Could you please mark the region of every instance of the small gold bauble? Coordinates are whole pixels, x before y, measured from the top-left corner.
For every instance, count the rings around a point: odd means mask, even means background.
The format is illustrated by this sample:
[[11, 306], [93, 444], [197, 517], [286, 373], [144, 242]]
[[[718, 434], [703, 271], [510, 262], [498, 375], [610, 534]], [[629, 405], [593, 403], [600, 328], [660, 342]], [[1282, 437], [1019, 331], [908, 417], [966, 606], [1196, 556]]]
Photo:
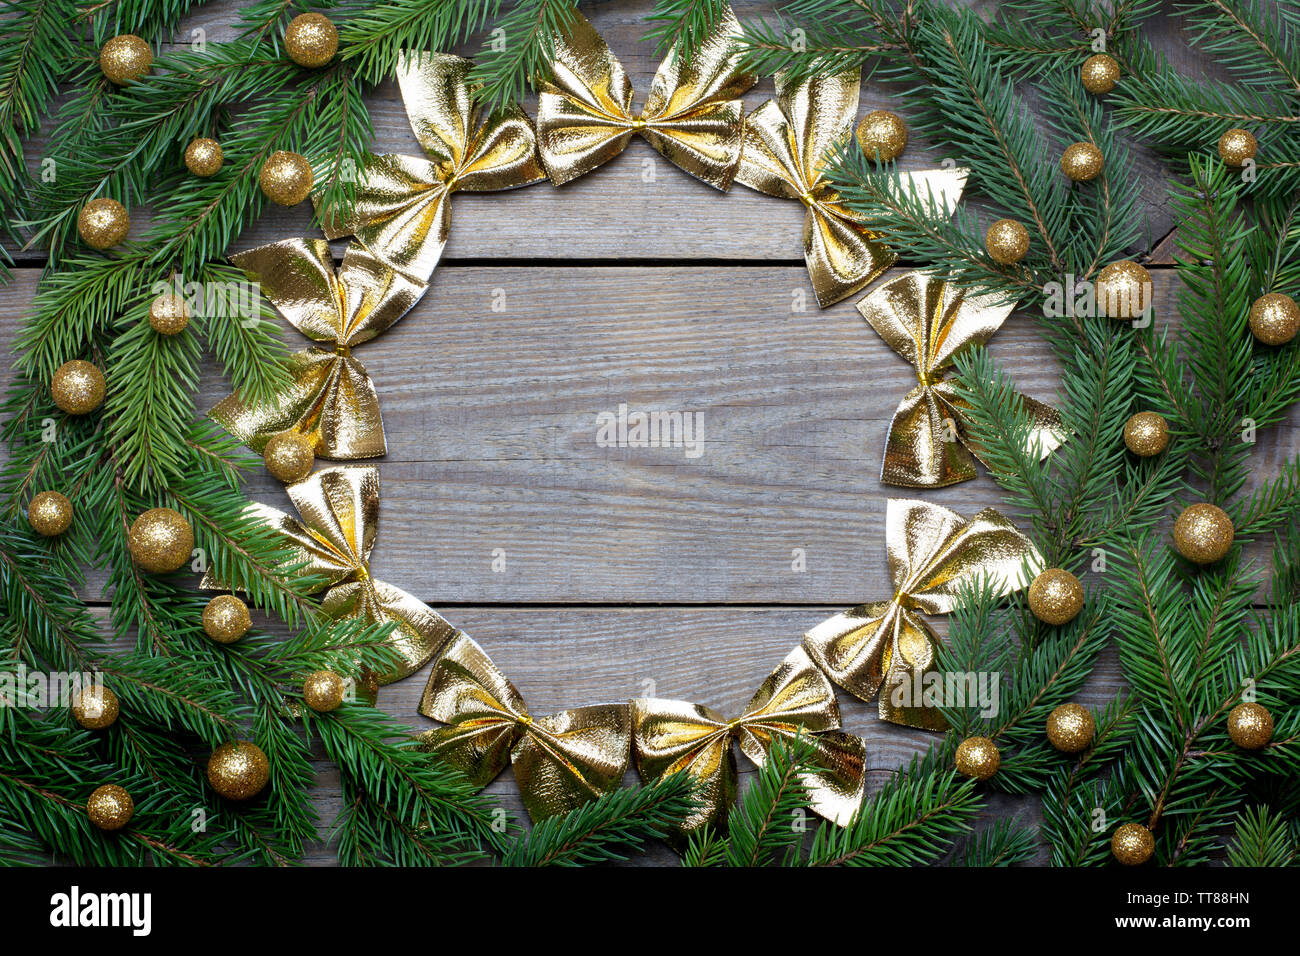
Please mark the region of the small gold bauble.
[[344, 681], [338, 674], [324, 670], [311, 673], [304, 681], [302, 691], [305, 703], [314, 711], [324, 713], [335, 711], [343, 703], [346, 686]]
[[193, 175], [205, 178], [215, 175], [222, 167], [224, 160], [224, 153], [222, 148], [216, 140], [209, 138], [196, 138], [189, 143], [184, 154], [184, 161], [187, 168]]
[[151, 302], [149, 313], [149, 322], [152, 328], [161, 335], [175, 335], [185, 330], [190, 320], [189, 310], [183, 297], [172, 293], [162, 293]]
[[1096, 304], [1100, 314], [1126, 320], [1137, 318], [1150, 308], [1153, 298], [1153, 284], [1150, 274], [1143, 266], [1128, 260], [1121, 260], [1107, 265], [1099, 271], [1095, 285]]
[[1258, 146], [1256, 138], [1249, 132], [1243, 129], [1235, 128], [1229, 130], [1222, 135], [1218, 142], [1218, 152], [1222, 160], [1231, 167], [1241, 167], [1246, 161], [1254, 158], [1257, 154]]
[[71, 715], [82, 728], [93, 730], [99, 730], [111, 726], [117, 719], [119, 712], [119, 701], [114, 692], [100, 684], [92, 684], [82, 689], [74, 697], [70, 704]]
[[878, 158], [882, 161], [890, 161], [896, 159], [904, 151], [908, 138], [908, 131], [905, 123], [899, 115], [889, 111], [879, 110], [868, 113], [857, 126], [856, 136], [861, 148], [869, 158]]
[[1243, 749], [1254, 750], [1262, 748], [1271, 740], [1274, 729], [1273, 719], [1268, 710], [1258, 703], [1240, 703], [1231, 710], [1228, 717], [1228, 730], [1233, 743]]
[[1039, 573], [1031, 583], [1028, 593], [1028, 601], [1031, 611], [1040, 621], [1055, 626], [1063, 625], [1074, 619], [1082, 609], [1084, 601], [1083, 589], [1077, 577], [1069, 571], [1058, 568], [1050, 568]]
[[1273, 346], [1283, 345], [1291, 341], [1300, 329], [1300, 307], [1290, 296], [1280, 293], [1268, 293], [1258, 298], [1252, 303], [1249, 313], [1249, 327], [1254, 337], [1262, 343]]
[[1094, 54], [1086, 59], [1081, 66], [1081, 83], [1088, 92], [1095, 95], [1107, 93], [1114, 89], [1120, 77], [1120, 66], [1114, 58], [1106, 54]]
[[1081, 752], [1091, 744], [1095, 733], [1095, 721], [1090, 711], [1078, 704], [1070, 702], [1056, 707], [1050, 714], [1046, 723], [1046, 733], [1053, 747], [1064, 753], [1073, 754]]
[[119, 202], [109, 198], [98, 198], [87, 202], [82, 208], [78, 217], [78, 232], [83, 241], [95, 249], [103, 251], [116, 245], [126, 238], [130, 229], [130, 217], [125, 207]]
[[304, 479], [311, 473], [315, 460], [313, 442], [306, 435], [296, 432], [283, 432], [270, 437], [264, 449], [264, 461], [268, 471], [278, 480], [285, 483], [292, 483]]
[[29, 524], [40, 536], [51, 537], [60, 535], [67, 531], [73, 519], [73, 508], [68, 498], [58, 491], [42, 491], [35, 495], [28, 504], [27, 515]]
[[109, 39], [100, 50], [99, 63], [102, 73], [113, 83], [120, 86], [140, 78], [148, 73], [152, 64], [152, 52], [147, 42], [140, 37], [132, 34], [122, 34]]
[[194, 546], [194, 536], [191, 527], [182, 515], [172, 509], [159, 507], [147, 510], [135, 519], [129, 529], [128, 548], [135, 563], [144, 570], [156, 574], [170, 573], [179, 569], [190, 559]]
[[51, 381], [51, 396], [56, 405], [63, 411], [71, 415], [82, 415], [90, 413], [100, 406], [105, 396], [106, 383], [103, 373], [92, 363], [81, 360], [72, 360], [58, 367]]
[[241, 599], [233, 595], [220, 595], [211, 599], [206, 606], [202, 615], [202, 624], [205, 634], [213, 641], [220, 644], [231, 644], [243, 637], [251, 627], [251, 619], [248, 607]]
[[1164, 417], [1157, 412], [1145, 411], [1136, 413], [1127, 420], [1123, 433], [1124, 442], [1129, 451], [1140, 457], [1152, 457], [1165, 451], [1169, 444], [1170, 436], [1168, 423]]
[[269, 777], [269, 764], [265, 753], [253, 743], [245, 741], [237, 741], [220, 745], [212, 754], [207, 765], [207, 779], [215, 791], [224, 798], [237, 801], [247, 800], [258, 794], [267, 784]]
[[105, 831], [114, 831], [122, 829], [129, 823], [134, 813], [134, 803], [129, 793], [122, 787], [111, 784], [106, 784], [99, 787], [92, 793], [87, 801], [86, 808], [90, 821], [98, 828]]
[[962, 741], [957, 750], [955, 759], [957, 770], [962, 774], [970, 778], [982, 781], [987, 780], [995, 774], [1000, 764], [1000, 754], [994, 742], [989, 738], [982, 736], [972, 736]]
[[1127, 823], [1118, 827], [1112, 836], [1111, 849], [1114, 858], [1120, 863], [1127, 866], [1141, 865], [1150, 859], [1154, 851], [1154, 839], [1150, 830], [1141, 824]]
[[259, 182], [264, 195], [273, 202], [285, 206], [294, 206], [306, 199], [310, 193], [314, 183], [311, 165], [304, 157], [296, 153], [285, 151], [277, 151], [272, 153], [260, 171]]
[[337, 53], [339, 42], [337, 30], [332, 22], [322, 14], [311, 12], [296, 16], [289, 23], [285, 33], [285, 48], [293, 62], [303, 67], [316, 68], [327, 64]]
[[1234, 532], [1231, 520], [1225, 511], [1212, 503], [1198, 503], [1188, 506], [1176, 519], [1173, 532], [1176, 550], [1187, 560], [1204, 565], [1219, 561], [1227, 554], [1233, 542]]
[[1102, 152], [1095, 144], [1088, 142], [1078, 142], [1069, 146], [1062, 155], [1061, 168], [1068, 178], [1076, 182], [1087, 182], [1096, 178], [1103, 170], [1104, 160]]
[[986, 232], [985, 241], [986, 249], [993, 260], [1000, 265], [1009, 265], [1021, 262], [1027, 253], [1030, 240], [1029, 233], [1023, 225], [1012, 219], [1003, 218], [992, 223]]

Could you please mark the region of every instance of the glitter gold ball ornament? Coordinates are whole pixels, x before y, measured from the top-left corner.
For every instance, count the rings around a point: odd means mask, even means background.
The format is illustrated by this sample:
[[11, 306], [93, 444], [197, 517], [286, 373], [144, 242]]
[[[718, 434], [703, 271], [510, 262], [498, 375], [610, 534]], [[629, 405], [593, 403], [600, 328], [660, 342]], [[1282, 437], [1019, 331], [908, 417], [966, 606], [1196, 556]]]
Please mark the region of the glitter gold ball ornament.
[[1242, 749], [1253, 750], [1259, 749], [1266, 745], [1272, 738], [1274, 727], [1273, 719], [1268, 710], [1258, 703], [1240, 703], [1231, 710], [1228, 717], [1228, 731], [1233, 742]]
[[298, 15], [291, 20], [285, 32], [285, 47], [291, 59], [300, 66], [311, 68], [323, 66], [331, 60], [338, 50], [339, 42], [337, 30], [331, 21], [322, 14], [312, 12]]
[[111, 726], [117, 719], [119, 712], [119, 701], [114, 692], [101, 685], [93, 684], [84, 688], [74, 696], [70, 704], [70, 710], [77, 723], [85, 729], [98, 730]]
[[220, 745], [212, 754], [207, 765], [207, 779], [215, 791], [226, 799], [240, 801], [252, 798], [264, 788], [269, 778], [269, 766], [265, 753], [253, 743], [245, 741], [237, 741]]
[[1095, 733], [1095, 722], [1091, 712], [1082, 706], [1071, 702], [1056, 707], [1049, 715], [1046, 725], [1046, 733], [1053, 747], [1064, 753], [1073, 754], [1081, 752], [1091, 744]]
[[1228, 165], [1234, 167], [1241, 167], [1246, 161], [1254, 158], [1257, 154], [1258, 146], [1256, 138], [1249, 132], [1243, 129], [1235, 128], [1227, 131], [1220, 138], [1218, 142], [1218, 152], [1222, 160]]
[[287, 206], [297, 205], [307, 198], [313, 186], [313, 172], [310, 164], [301, 154], [285, 151], [277, 151], [272, 153], [260, 171], [259, 178], [260, 187], [268, 199], [280, 205]]
[[1086, 59], [1082, 65], [1080, 74], [1082, 84], [1089, 93], [1096, 95], [1110, 92], [1116, 85], [1120, 76], [1120, 66], [1114, 58], [1106, 54], [1094, 54]]
[[134, 813], [134, 803], [129, 793], [122, 787], [111, 784], [106, 784], [99, 787], [92, 793], [87, 801], [86, 808], [90, 821], [98, 828], [105, 831], [114, 831], [122, 829], [129, 823]]
[[335, 711], [343, 702], [346, 688], [344, 680], [332, 671], [314, 671], [305, 679], [302, 690], [305, 703], [314, 711], [324, 713]]
[[205, 178], [215, 175], [222, 167], [224, 160], [224, 153], [222, 148], [216, 140], [209, 138], [196, 138], [189, 143], [184, 154], [184, 161], [187, 168], [193, 175]]
[[1000, 753], [992, 740], [982, 736], [972, 736], [962, 741], [957, 750], [955, 759], [957, 770], [962, 774], [970, 778], [982, 781], [987, 780], [995, 774], [1000, 764]]
[[161, 335], [177, 335], [189, 325], [190, 317], [188, 308], [183, 297], [172, 293], [162, 293], [151, 302], [149, 313], [149, 322], [152, 328]]
[[1168, 447], [1170, 436], [1168, 423], [1164, 417], [1157, 412], [1145, 411], [1132, 415], [1126, 422], [1123, 433], [1124, 442], [1129, 451], [1140, 457], [1152, 457], [1161, 453]]
[[81, 239], [94, 248], [103, 251], [116, 245], [126, 238], [130, 228], [130, 219], [126, 208], [118, 201], [108, 198], [99, 198], [87, 202], [82, 208], [78, 217], [78, 232]]
[[1141, 824], [1127, 823], [1118, 827], [1112, 836], [1111, 849], [1114, 858], [1120, 863], [1127, 866], [1141, 865], [1150, 859], [1154, 851], [1154, 839], [1150, 830]]
[[899, 115], [889, 111], [879, 110], [868, 113], [858, 125], [856, 133], [857, 139], [864, 153], [870, 158], [878, 158], [882, 161], [890, 161], [896, 159], [904, 151], [908, 138], [908, 131], [905, 123]]
[[1068, 178], [1076, 182], [1087, 182], [1093, 180], [1101, 173], [1104, 163], [1103, 154], [1097, 146], [1089, 142], [1077, 142], [1067, 148], [1061, 158], [1061, 168]]
[[1195, 563], [1205, 565], [1219, 561], [1227, 554], [1233, 542], [1234, 532], [1231, 520], [1225, 511], [1212, 503], [1197, 503], [1187, 507], [1176, 520], [1173, 531], [1175, 547], [1183, 557]]
[[152, 64], [152, 52], [147, 42], [140, 37], [132, 34], [122, 34], [109, 39], [100, 50], [99, 63], [102, 73], [113, 83], [120, 86], [140, 78], [148, 73]]
[[72, 360], [58, 367], [51, 381], [51, 396], [56, 405], [63, 411], [72, 415], [84, 415], [97, 409], [104, 399], [106, 383], [102, 372], [92, 363], [81, 360]]
[[230, 644], [239, 640], [251, 628], [251, 619], [248, 607], [241, 599], [233, 595], [220, 595], [211, 599], [205, 607], [202, 617], [202, 624], [205, 634], [213, 641], [220, 644]]
[[1030, 239], [1028, 231], [1023, 225], [1012, 219], [1003, 218], [992, 223], [986, 232], [985, 245], [990, 257], [1000, 265], [1010, 265], [1020, 262], [1027, 254]]
[[268, 471], [278, 480], [285, 483], [292, 483], [304, 479], [311, 473], [315, 460], [312, 440], [306, 435], [296, 432], [283, 432], [270, 437], [264, 449], [264, 461]]
[[1107, 265], [1099, 271], [1095, 285], [1095, 301], [1100, 314], [1120, 319], [1128, 320], [1136, 318], [1149, 309], [1153, 300], [1153, 284], [1150, 274], [1143, 266], [1128, 260], [1121, 260]]
[[156, 574], [170, 573], [179, 569], [190, 559], [194, 546], [193, 530], [181, 514], [171, 509], [159, 507], [145, 511], [134, 520], [129, 530], [128, 549], [135, 563], [144, 570]]
[[1253, 336], [1262, 343], [1275, 346], [1289, 343], [1300, 330], [1300, 306], [1290, 297], [1281, 293], [1268, 293], [1258, 298], [1253, 302], [1249, 312], [1249, 325]]
[[42, 491], [35, 495], [28, 504], [27, 515], [29, 524], [40, 536], [51, 537], [61, 535], [69, 528], [73, 518], [73, 508], [68, 498], [58, 491]]
[[1063, 625], [1074, 619], [1081, 610], [1084, 602], [1084, 593], [1078, 578], [1069, 571], [1057, 568], [1043, 570], [1035, 577], [1029, 588], [1028, 600], [1031, 611], [1040, 621], [1055, 626]]

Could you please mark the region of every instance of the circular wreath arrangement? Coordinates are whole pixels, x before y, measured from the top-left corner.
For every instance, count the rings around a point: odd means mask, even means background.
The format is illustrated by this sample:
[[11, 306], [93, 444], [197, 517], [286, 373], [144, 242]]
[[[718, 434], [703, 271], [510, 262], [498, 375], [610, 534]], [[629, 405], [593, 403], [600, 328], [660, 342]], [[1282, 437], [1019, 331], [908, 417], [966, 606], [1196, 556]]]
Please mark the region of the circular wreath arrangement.
[[[396, 77], [423, 156], [381, 155], [367, 159], [353, 206], [321, 210], [327, 239], [293, 239], [266, 245], [231, 257], [292, 325], [318, 344], [290, 357], [293, 386], [272, 402], [249, 403], [234, 393], [210, 413], [233, 434], [264, 455], [268, 471], [285, 482], [300, 518], [257, 505], [259, 518], [296, 544], [304, 573], [319, 575], [327, 615], [394, 623], [393, 646], [401, 663], [374, 678], [380, 684], [405, 677], [437, 657], [418, 711], [444, 725], [421, 735], [422, 746], [484, 786], [512, 764], [525, 807], [535, 822], [565, 813], [619, 786], [631, 760], [646, 783], [683, 770], [698, 778], [698, 806], [679, 832], [724, 825], [739, 782], [732, 743], [761, 767], [773, 745], [803, 738], [814, 746], [804, 783], [812, 808], [831, 821], [846, 823], [863, 800], [865, 745], [843, 731], [832, 681], [865, 701], [878, 698], [882, 719], [939, 731], [948, 726], [922, 689], [935, 670], [935, 635], [921, 615], [951, 611], [962, 589], [988, 576], [1004, 595], [1024, 586], [1043, 562], [1028, 539], [992, 508], [969, 518], [921, 500], [891, 500], [887, 520], [896, 591], [890, 599], [853, 608], [813, 628], [766, 679], [740, 714], [730, 719], [704, 704], [647, 698], [536, 717], [483, 649], [416, 598], [368, 573], [379, 515], [379, 476], [374, 466], [341, 465], [311, 472], [315, 458], [354, 459], [383, 455], [386, 447], [377, 390], [352, 350], [391, 327], [422, 298], [450, 231], [454, 192], [513, 189], [548, 179], [558, 187], [613, 159], [638, 134], [678, 167], [721, 191], [736, 183], [807, 206], [803, 247], [819, 305], [830, 306], [868, 285], [897, 259], [884, 240], [841, 206], [824, 173], [824, 163], [852, 137], [860, 85], [858, 70], [796, 83], [779, 79], [776, 97], [746, 115], [740, 97], [758, 78], [740, 70], [739, 23], [728, 13], [689, 59], [670, 49], [638, 114], [632, 111], [633, 89], [617, 59], [587, 20], [576, 14], [555, 41], [554, 60], [539, 93], [536, 127], [517, 105], [485, 116], [469, 83], [470, 61], [450, 54], [406, 54]], [[960, 409], [941, 381], [953, 351], [990, 336], [1012, 308], [988, 297], [965, 295], [926, 273], [909, 273], [884, 285], [859, 306], [865, 318], [918, 367], [922, 404]], [[951, 463], [945, 440], [902, 410], [884, 466], [884, 479], [919, 488], [975, 476], [969, 452]], [[896, 188], [925, 197], [938, 216], [949, 214], [963, 191], [965, 169], [938, 169], [899, 175]], [[870, 114], [858, 134], [889, 159], [902, 150], [897, 117]], [[1042, 421], [1032, 440], [1044, 455], [1064, 436], [1053, 410], [1027, 399]], [[288, 188], [263, 177], [263, 189], [271, 199], [292, 205], [306, 196], [296, 177]], [[336, 272], [327, 240], [352, 236]], [[920, 357], [913, 337], [919, 333], [944, 341]]]
[[[1050, 628], [1068, 626], [1084, 608], [1084, 591], [1073, 573], [1047, 564], [1030, 539], [993, 508], [968, 517], [918, 499], [890, 499], [885, 531], [894, 594], [842, 612], [808, 630], [734, 718], [694, 702], [645, 698], [536, 716], [482, 648], [421, 601], [369, 573], [380, 513], [378, 468], [350, 463], [314, 470], [317, 457], [347, 461], [383, 456], [386, 447], [377, 389], [353, 351], [397, 323], [424, 295], [449, 233], [454, 192], [510, 190], [549, 179], [557, 187], [611, 160], [637, 135], [685, 172], [724, 192], [737, 184], [805, 206], [804, 257], [822, 308], [864, 289], [897, 260], [887, 241], [833, 186], [831, 168], [851, 151], [861, 77], [857, 69], [800, 78], [779, 74], [774, 98], [747, 114], [740, 97], [757, 79], [741, 68], [740, 26], [728, 9], [688, 51], [672, 46], [637, 113], [628, 76], [599, 34], [578, 14], [567, 15], [539, 84], [536, 122], [517, 107], [483, 110], [466, 60], [449, 54], [403, 53], [396, 75], [423, 156], [367, 156], [354, 203], [335, 204], [315, 189], [311, 164], [297, 153], [273, 151], [257, 171], [261, 191], [282, 206], [315, 200], [326, 239], [287, 239], [230, 257], [313, 346], [287, 357], [288, 384], [275, 395], [231, 395], [210, 413], [229, 433], [258, 452], [296, 506], [297, 517], [257, 504], [250, 511], [259, 541], [286, 544], [298, 577], [328, 620], [362, 622], [383, 646], [378, 654], [333, 650], [342, 672], [358, 674], [366, 693], [435, 661], [418, 711], [443, 725], [419, 736], [419, 748], [481, 788], [511, 765], [529, 816], [538, 822], [573, 813], [616, 792], [630, 764], [647, 785], [691, 778], [691, 815], [674, 822], [673, 838], [725, 829], [739, 781], [733, 742], [761, 769], [794, 752], [808, 805], [833, 823], [856, 821], [864, 798], [865, 743], [842, 731], [834, 686], [877, 705], [882, 720], [941, 731], [939, 641], [924, 616], [952, 612], [975, 590], [993, 602], [1025, 587], [1032, 617]], [[976, 460], [1007, 476], [1006, 453], [991, 452], [970, 414], [969, 393], [946, 379], [960, 352], [988, 341], [1015, 307], [1007, 296], [978, 294], [923, 269], [886, 281], [857, 304], [865, 321], [916, 371], [917, 385], [900, 401], [885, 444], [881, 482], [912, 488], [937, 488], [975, 477]], [[186, 565], [197, 539], [189, 519], [172, 508], [153, 507], [135, 517], [125, 538], [135, 569], [164, 576]], [[934, 223], [954, 213], [966, 181], [965, 169], [886, 174], [872, 183], [876, 193]], [[249, 801], [282, 772], [254, 742], [231, 740], [215, 748], [205, 770], [210, 788], [229, 801]], [[989, 376], [1015, 419], [1012, 456], [1025, 463], [1041, 462], [1070, 436], [1058, 412]], [[1224, 560], [1234, 541], [1233, 517], [1213, 503], [1185, 507], [1173, 528], [1175, 551], [1194, 566]], [[1095, 270], [1098, 315], [1131, 320], [1151, 306], [1152, 282], [1141, 265], [1121, 260]], [[111, 389], [96, 364], [77, 360], [60, 365], [50, 384], [54, 403], [71, 417], [93, 412]], [[293, 62], [313, 70], [335, 58], [339, 35], [324, 16], [306, 13], [290, 22], [284, 43]], [[1241, 323], [1265, 347], [1289, 344], [1300, 322], [1293, 300], [1271, 291], [1255, 299]], [[125, 239], [130, 221], [121, 202], [99, 197], [81, 207], [76, 228], [88, 246], [105, 251]], [[898, 116], [878, 110], [857, 126], [858, 159], [886, 163], [900, 154], [908, 133]], [[1099, 735], [1092, 711], [1064, 702], [1046, 719], [1047, 740], [1062, 754], [1083, 753]], [[984, 234], [988, 260], [1025, 287], [1033, 275], [1016, 270], [1028, 252], [1029, 233], [1019, 222], [1002, 218]], [[113, 84], [131, 84], [149, 72], [153, 53], [137, 36], [118, 36], [102, 47], [99, 66]], [[1227, 736], [1244, 751], [1268, 748], [1275, 728], [1269, 711], [1243, 695], [1226, 719]], [[252, 627], [247, 605], [231, 593], [207, 602], [201, 629], [216, 644], [237, 643]], [[105, 782], [85, 803], [88, 819], [104, 832], [126, 829], [138, 809], [129, 789]], [[1146, 410], [1126, 420], [1122, 443], [1137, 459], [1158, 459], [1171, 446], [1170, 422]], [[301, 678], [302, 717], [339, 710], [348, 686], [336, 670], [318, 669]], [[86, 730], [103, 730], [119, 719], [119, 698], [100, 685], [74, 699], [70, 716]], [[1142, 863], [1154, 854], [1158, 805], [1146, 826], [1127, 822], [1114, 832], [1110, 852], [1122, 863]], [[31, 498], [28, 520], [39, 536], [59, 537], [72, 525], [71, 501], [48, 490]], [[997, 774], [1001, 756], [993, 739], [972, 734], [955, 749], [956, 770], [977, 781]], [[161, 339], [179, 335], [194, 318], [180, 292], [160, 294], [148, 304], [147, 327]], [[1076, 185], [1103, 176], [1104, 152], [1082, 140], [1065, 149], [1060, 169]], [[200, 180], [221, 172], [223, 145], [199, 136], [185, 147], [185, 166]], [[1218, 156], [1233, 169], [1252, 163], [1260, 144], [1244, 130], [1227, 130], [1217, 142]], [[1081, 68], [1082, 86], [1093, 95], [1114, 89], [1120, 66], [1110, 56], [1094, 55]], [[245, 591], [224, 566], [209, 568], [202, 588]], [[328, 240], [352, 237], [336, 270]], [[337, 759], [345, 746], [321, 723], [327, 748]]]

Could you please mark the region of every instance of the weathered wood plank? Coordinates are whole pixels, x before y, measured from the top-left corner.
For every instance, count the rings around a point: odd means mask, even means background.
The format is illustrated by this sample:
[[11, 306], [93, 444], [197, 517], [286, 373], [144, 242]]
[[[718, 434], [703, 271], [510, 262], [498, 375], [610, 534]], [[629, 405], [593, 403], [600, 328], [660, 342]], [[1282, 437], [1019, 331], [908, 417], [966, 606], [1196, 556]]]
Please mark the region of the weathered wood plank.
[[[790, 313], [791, 293], [808, 283], [803, 268], [441, 268], [429, 294], [401, 324], [356, 351], [377, 382], [391, 453], [380, 462], [384, 503], [374, 573], [432, 602], [771, 603], [851, 604], [889, 594], [883, 539], [886, 498], [919, 496], [970, 513], [1000, 502], [998, 489], [986, 478], [931, 492], [886, 487], [877, 478], [890, 416], [916, 377], [846, 302], [824, 312]], [[634, 409], [701, 413], [705, 441], [699, 458], [688, 458], [682, 448], [608, 448], [597, 445], [597, 412], [616, 412], [622, 402]], [[991, 346], [1026, 393], [1051, 401], [1057, 392], [1057, 371], [1033, 319], [1013, 315]], [[1256, 452], [1256, 479], [1272, 476], [1300, 445], [1294, 428], [1265, 432]], [[22, 269], [0, 296], [5, 314], [20, 315], [33, 293], [34, 272]], [[261, 473], [249, 485], [252, 498], [287, 507], [283, 491]], [[210, 368], [196, 407], [205, 411], [228, 390]], [[1158, 272], [1157, 322], [1172, 314], [1168, 272]], [[807, 572], [791, 571], [793, 549], [805, 549]], [[504, 290], [505, 311], [491, 312], [493, 290]], [[495, 549], [504, 549], [505, 570], [492, 571]]]

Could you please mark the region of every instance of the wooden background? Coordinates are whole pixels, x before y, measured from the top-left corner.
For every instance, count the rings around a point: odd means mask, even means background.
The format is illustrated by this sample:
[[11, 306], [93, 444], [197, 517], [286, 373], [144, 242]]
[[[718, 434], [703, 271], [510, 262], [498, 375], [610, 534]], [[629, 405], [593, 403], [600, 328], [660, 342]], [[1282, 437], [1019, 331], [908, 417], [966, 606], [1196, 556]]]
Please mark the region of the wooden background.
[[[895, 406], [915, 382], [914, 372], [866, 325], [854, 307], [861, 295], [818, 311], [799, 247], [804, 208], [736, 187], [726, 196], [694, 181], [636, 139], [619, 159], [560, 189], [544, 183], [511, 193], [455, 196], [452, 235], [427, 295], [399, 325], [357, 352], [378, 386], [390, 450], [380, 467], [383, 509], [372, 573], [427, 600], [479, 641], [520, 689], [534, 714], [647, 694], [688, 699], [734, 714], [807, 628], [846, 606], [889, 596], [883, 520], [887, 497], [922, 497], [968, 513], [1000, 502], [988, 477], [943, 490], [913, 492], [879, 484], [884, 437]], [[622, 403], [636, 409], [703, 413], [705, 452], [690, 460], [678, 449], [611, 449], [596, 446], [596, 415]], [[653, 44], [642, 39], [651, 0], [610, 0], [582, 6], [628, 70], [641, 102], [656, 66]], [[1142, 253], [1154, 253], [1158, 322], [1173, 315], [1167, 173], [1156, 158], [1137, 151], [1145, 193]], [[1057, 372], [1032, 319], [1018, 314], [997, 335], [991, 348], [1027, 393], [1050, 402], [1057, 392]], [[934, 738], [878, 721], [875, 709], [841, 693], [846, 729], [866, 737], [872, 787]], [[391, 82], [371, 99], [378, 151], [419, 152]], [[0, 291], [0, 342], [6, 348], [34, 293], [42, 261], [29, 257]], [[269, 212], [239, 241], [239, 248], [315, 233], [307, 205]], [[427, 671], [381, 691], [380, 706], [419, 728], [430, 724], [414, 712]], [[210, 41], [230, 38], [236, 2], [203, 6], [177, 36], [202, 26]], [[1148, 32], [1182, 70], [1205, 68], [1185, 51], [1178, 23], [1166, 14]], [[1259, 472], [1272, 475], [1295, 443], [1289, 433], [1260, 442]], [[1115, 691], [1118, 671], [1109, 655], [1080, 701], [1099, 705]], [[993, 795], [988, 813], [1035, 820], [1037, 802]], [[907, 112], [897, 91], [867, 83], [860, 112], [883, 107]], [[913, 139], [902, 164], [911, 169], [937, 165], [945, 148]], [[322, 762], [319, 777], [323, 818], [332, 821], [338, 802], [333, 770]], [[291, 510], [281, 488], [264, 474], [249, 487], [252, 497]], [[202, 412], [227, 393], [218, 373], [209, 370], [196, 403]], [[523, 815], [509, 770], [489, 790]], [[769, 79], [746, 96], [751, 109], [772, 93]], [[735, 2], [741, 17], [762, 15], [768, 4]], [[661, 847], [642, 861], [671, 864], [676, 857]], [[806, 553], [806, 573], [791, 571], [793, 549]], [[311, 862], [330, 863], [330, 846], [313, 847]], [[494, 549], [505, 549], [505, 570], [492, 571]], [[808, 311], [791, 311], [798, 291], [806, 294]]]

